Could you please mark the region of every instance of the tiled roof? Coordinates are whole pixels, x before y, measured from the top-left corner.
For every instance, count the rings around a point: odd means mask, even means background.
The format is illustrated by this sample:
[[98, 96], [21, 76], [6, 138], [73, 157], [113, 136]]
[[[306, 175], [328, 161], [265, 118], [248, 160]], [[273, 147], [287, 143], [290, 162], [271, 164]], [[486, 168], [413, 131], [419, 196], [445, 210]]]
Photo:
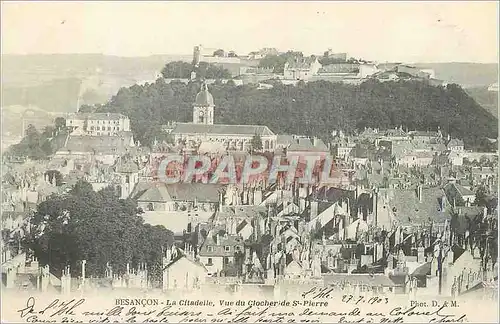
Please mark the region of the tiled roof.
[[463, 206], [465, 202], [463, 201], [462, 197], [465, 196], [474, 195], [474, 193], [470, 190], [458, 184], [454, 183], [449, 183], [444, 187], [444, 191], [446, 194], [448, 201], [453, 204], [454, 203], [459, 206], [461, 205]]
[[323, 277], [326, 285], [338, 284], [342, 284], [348, 281], [351, 286], [356, 285], [363, 285], [371, 287], [393, 287], [397, 285], [388, 277], [384, 275], [358, 274], [333, 274], [331, 275], [324, 275]]
[[289, 152], [292, 151], [298, 151], [319, 152], [328, 152], [328, 148], [327, 147], [321, 139], [316, 139], [314, 140], [315, 142], [313, 146], [313, 141], [310, 140], [312, 139], [306, 138], [299, 138], [293, 141], [287, 149]]
[[280, 145], [287, 146], [293, 143], [295, 140], [294, 136], [290, 135], [277, 135], [277, 145]]
[[173, 201], [172, 197], [169, 194], [164, 184], [154, 184], [154, 185], [142, 192], [137, 198], [138, 201], [151, 202], [168, 202]]
[[439, 137], [439, 136], [438, 132], [430, 131], [409, 131], [410, 135], [416, 137]]
[[409, 135], [403, 130], [398, 128], [396, 129], [390, 129], [384, 132], [384, 136], [391, 136], [395, 137], [396, 136], [403, 137]]
[[497, 171], [493, 168], [473, 168], [472, 170], [472, 174], [485, 174], [489, 175], [490, 174], [495, 174]]
[[192, 263], [205, 269], [206, 270], [205, 266], [199, 262], [196, 261], [192, 259], [182, 250], [180, 248], [174, 247], [177, 251], [176, 252], [176, 257], [171, 260], [170, 260], [168, 264], [163, 267], [163, 271], [171, 267], [176, 263], [180, 261], [180, 260], [184, 258]]
[[222, 187], [222, 185], [197, 183], [183, 183], [173, 184], [140, 182], [136, 186], [131, 196], [140, 201], [153, 201], [157, 202], [178, 201], [194, 201], [196, 200], [200, 202], [219, 202], [219, 191]]
[[2, 270], [2, 272], [7, 272], [8, 269], [14, 269], [18, 267], [20, 265], [25, 263], [26, 261], [26, 255], [25, 253], [21, 253], [8, 260], [1, 264]]
[[130, 160], [125, 161], [127, 162], [121, 163], [119, 161], [115, 168], [116, 172], [123, 173], [134, 173], [139, 171], [139, 169], [138, 165], [134, 162]]
[[334, 64], [324, 65], [319, 71], [319, 72], [328, 73], [357, 73], [359, 70], [359, 64], [344, 63], [336, 63]]
[[459, 184], [455, 184], [456, 187], [458, 191], [462, 196], [469, 195], [474, 195], [476, 194], [472, 191], [466, 188]]
[[78, 113], [76, 114], [72, 114], [67, 118], [70, 119], [81, 119], [100, 120], [116, 120], [121, 119], [128, 118], [127, 116], [117, 113]]
[[70, 136], [65, 146], [59, 151], [86, 152], [107, 153], [111, 153], [120, 154], [126, 152], [128, 147], [129, 147], [133, 136], [132, 132], [124, 132], [119, 136]]
[[464, 144], [463, 140], [459, 139], [451, 139], [448, 143], [448, 147], [455, 146], [463, 146]]
[[[244, 242], [242, 238], [236, 235], [226, 235], [225, 231], [216, 228], [210, 232], [206, 239], [200, 248], [199, 256], [210, 257], [208, 256], [223, 257], [230, 257], [234, 256], [235, 252], [239, 251], [243, 252], [244, 246]], [[230, 249], [226, 251], [226, 247], [230, 247]]]
[[307, 57], [309, 58], [305, 58], [294, 60], [292, 60], [288, 61], [286, 67], [285, 65], [285, 69], [310, 69], [312, 64], [318, 59], [315, 57]]
[[255, 135], [263, 136], [270, 135], [275, 135], [267, 126], [253, 125], [232, 125], [216, 124], [210, 125], [202, 124], [182, 123], [178, 123], [172, 131], [171, 134], [205, 134], [224, 135], [228, 135], [239, 134], [252, 136]]
[[179, 183], [177, 184], [171, 184], [167, 185], [167, 189], [171, 197], [175, 200], [188, 201], [192, 201], [197, 200], [200, 202], [219, 202], [219, 192], [223, 186], [216, 184], [190, 183]]
[[438, 187], [433, 188], [422, 188], [422, 200], [420, 201], [417, 196], [417, 189], [394, 189], [392, 198], [390, 201], [390, 207], [396, 218], [402, 225], [417, 224], [432, 220], [435, 222], [443, 222], [451, 217], [446, 210], [447, 205], [445, 201], [445, 210], [441, 210], [444, 193], [442, 189]]
[[478, 222], [482, 216], [484, 212], [484, 208], [477, 206], [470, 206], [468, 207], [464, 206], [454, 208], [454, 216], [451, 221], [451, 226], [456, 232], [461, 234], [465, 233], [468, 228], [469, 230], [470, 223]]
[[428, 274], [430, 274], [431, 268], [431, 263], [429, 262], [427, 262], [425, 263], [414, 270], [412, 274], [414, 276], [425, 276]]

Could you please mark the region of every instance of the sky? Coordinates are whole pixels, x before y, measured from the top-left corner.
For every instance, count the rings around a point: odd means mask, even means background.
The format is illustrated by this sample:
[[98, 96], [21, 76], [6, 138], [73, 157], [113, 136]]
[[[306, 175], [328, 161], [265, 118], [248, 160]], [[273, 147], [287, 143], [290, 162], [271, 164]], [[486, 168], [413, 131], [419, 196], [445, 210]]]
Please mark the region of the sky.
[[283, 51], [291, 49], [302, 51], [306, 54], [321, 54], [329, 48], [336, 52], [346, 52], [351, 57], [390, 62], [498, 62], [498, 8], [496, 2], [479, 1], [415, 2], [252, 2], [248, 1], [230, 2], [146, 2], [121, 2], [117, 1], [101, 2], [2, 2], [1, 19], [2, 54], [95, 53], [123, 56], [143, 56], [159, 54], [191, 54], [195, 45], [201, 44], [205, 47], [232, 50], [241, 55], [265, 47], [274, 47]]

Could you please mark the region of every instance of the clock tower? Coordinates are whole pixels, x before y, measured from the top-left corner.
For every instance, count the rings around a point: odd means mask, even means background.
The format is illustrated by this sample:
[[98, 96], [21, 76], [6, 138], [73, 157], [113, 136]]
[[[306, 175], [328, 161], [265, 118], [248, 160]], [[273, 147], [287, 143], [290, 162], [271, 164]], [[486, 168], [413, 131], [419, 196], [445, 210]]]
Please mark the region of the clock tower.
[[193, 124], [214, 124], [214, 109], [215, 107], [213, 97], [209, 91], [207, 86], [205, 82], [203, 82], [200, 92], [197, 95], [195, 101], [193, 105]]

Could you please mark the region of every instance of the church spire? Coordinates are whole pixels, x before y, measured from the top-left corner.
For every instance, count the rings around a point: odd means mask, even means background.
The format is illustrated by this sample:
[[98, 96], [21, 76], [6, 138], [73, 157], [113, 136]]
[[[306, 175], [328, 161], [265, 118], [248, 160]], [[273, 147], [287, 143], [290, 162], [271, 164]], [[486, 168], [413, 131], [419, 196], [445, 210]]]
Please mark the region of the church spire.
[[205, 81], [202, 82], [201, 88], [199, 92], [196, 96], [195, 101], [193, 105], [193, 123], [198, 124], [213, 124], [214, 118], [214, 108], [215, 106], [213, 97], [209, 91], [208, 92], [208, 87]]

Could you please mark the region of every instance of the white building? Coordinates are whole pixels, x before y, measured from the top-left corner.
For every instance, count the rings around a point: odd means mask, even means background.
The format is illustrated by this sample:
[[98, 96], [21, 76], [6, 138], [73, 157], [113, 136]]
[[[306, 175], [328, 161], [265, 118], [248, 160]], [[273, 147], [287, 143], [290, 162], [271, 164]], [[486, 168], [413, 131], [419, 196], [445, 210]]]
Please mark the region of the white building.
[[163, 290], [197, 290], [204, 284], [208, 273], [207, 269], [200, 263], [194, 259], [194, 252], [191, 246], [188, 246], [188, 251], [183, 251], [180, 249], [173, 246], [166, 249], [166, 252], [163, 258], [163, 283], [162, 281]]
[[130, 121], [128, 117], [118, 113], [76, 113], [74, 114], [70, 114], [66, 119], [66, 126], [72, 129], [72, 135], [79, 136], [87, 135], [88, 136], [120, 136], [122, 132], [130, 132]]
[[303, 59], [298, 59], [298, 58], [294, 61], [286, 62], [284, 68], [284, 78], [292, 80], [307, 80], [318, 73], [319, 69], [322, 67], [317, 58], [313, 56], [312, 57]]

